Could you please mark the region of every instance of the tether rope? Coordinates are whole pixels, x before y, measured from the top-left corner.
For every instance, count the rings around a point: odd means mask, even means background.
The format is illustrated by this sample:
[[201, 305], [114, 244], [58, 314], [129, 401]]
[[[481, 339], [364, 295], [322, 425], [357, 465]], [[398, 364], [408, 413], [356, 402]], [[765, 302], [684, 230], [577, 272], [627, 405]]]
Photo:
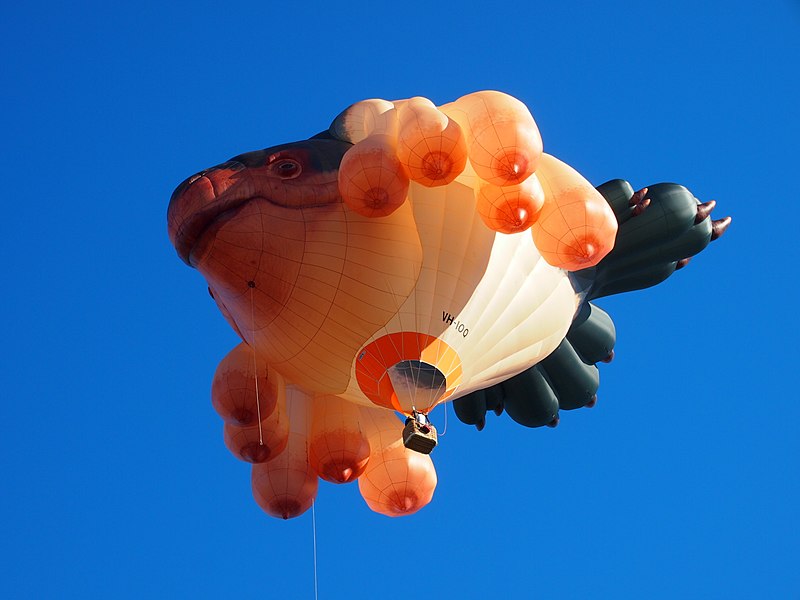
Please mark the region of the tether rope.
[[259, 445], [264, 446], [261, 418], [260, 401], [258, 379], [257, 357], [256, 353], [255, 344], [256, 327], [254, 315], [254, 293], [255, 283], [251, 280], [248, 284], [250, 289], [251, 311], [252, 339], [252, 343], [254, 374], [257, 412], [259, 439]]
[[319, 599], [318, 598], [318, 586], [317, 563], [317, 553], [316, 530], [315, 505], [315, 502], [316, 501], [312, 500], [312, 522], [313, 544], [313, 554], [314, 576], [314, 596], [315, 600]]

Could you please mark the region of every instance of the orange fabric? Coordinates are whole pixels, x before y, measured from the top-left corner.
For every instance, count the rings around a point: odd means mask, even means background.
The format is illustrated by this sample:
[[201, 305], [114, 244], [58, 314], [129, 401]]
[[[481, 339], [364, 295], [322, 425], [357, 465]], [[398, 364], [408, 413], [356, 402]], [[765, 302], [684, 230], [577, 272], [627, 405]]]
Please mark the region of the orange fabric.
[[284, 385], [281, 396], [285, 399], [285, 408], [289, 423], [288, 439], [284, 450], [266, 462], [252, 465], [251, 484], [254, 497], [261, 508], [270, 515], [286, 519], [298, 516], [310, 508], [318, 490], [318, 476], [310, 463], [308, 454], [310, 407], [311, 397], [296, 385]]
[[540, 215], [532, 230], [533, 239], [543, 258], [552, 265], [568, 270], [577, 270], [594, 266], [613, 249], [617, 231], [617, 221], [609, 205], [595, 188], [574, 169], [552, 156], [543, 153], [537, 173], [545, 193], [545, 201]]
[[444, 106], [440, 109], [457, 121], [467, 132], [470, 163], [481, 178], [492, 184], [501, 186], [518, 184], [526, 179], [536, 170], [542, 150], [542, 140], [537, 126], [526, 106], [516, 98], [497, 91], [481, 91], [460, 98], [454, 102]]
[[389, 135], [375, 134], [354, 145], [343, 157], [339, 171], [339, 185], [342, 196], [348, 207], [361, 215], [371, 217], [383, 217], [391, 214], [405, 201], [408, 191], [408, 177], [397, 157], [396, 141]]
[[456, 351], [437, 337], [415, 332], [398, 332], [380, 337], [369, 344], [359, 352], [355, 367], [357, 381], [364, 395], [377, 406], [394, 410], [410, 415], [413, 409], [428, 411], [433, 405], [425, 404], [412, 406], [401, 403], [386, 370], [404, 360], [420, 360], [439, 369], [446, 377], [447, 385], [442, 396], [436, 400], [442, 400], [449, 396], [460, 382], [462, 373], [461, 363]]
[[477, 197], [477, 209], [486, 225], [494, 231], [510, 234], [526, 230], [537, 220], [544, 203], [544, 193], [537, 176], [533, 175], [520, 184], [501, 187], [484, 182], [480, 184]]
[[285, 396], [282, 392], [282, 386], [279, 386], [274, 408], [272, 412], [262, 419], [260, 430], [258, 424], [246, 427], [239, 427], [226, 422], [223, 429], [223, 436], [226, 447], [240, 460], [253, 463], [260, 463], [274, 458], [285, 450], [289, 434], [289, 421], [287, 417]]
[[417, 453], [404, 447], [402, 441], [403, 424], [391, 413], [374, 409], [361, 408], [361, 412], [368, 427], [370, 444], [373, 449], [364, 474], [358, 479], [359, 491], [371, 510], [392, 517], [408, 515], [417, 512], [431, 501], [437, 482], [436, 473], [430, 456]]
[[399, 111], [398, 158], [408, 172], [410, 179], [428, 187], [442, 186], [451, 182], [465, 169], [467, 158], [467, 148], [465, 138], [459, 125], [441, 112], [429, 100], [422, 98], [413, 98], [403, 105]]
[[318, 489], [318, 478], [308, 461], [306, 436], [301, 433], [290, 433], [286, 449], [275, 458], [264, 463], [254, 464], [252, 468], [251, 483], [253, 494], [256, 501], [263, 510], [272, 516], [286, 519], [298, 516], [310, 508]]
[[365, 469], [370, 452], [370, 446], [366, 436], [361, 427], [358, 406], [335, 396], [318, 396], [313, 399], [311, 426], [309, 437], [309, 462], [321, 478], [333, 483], [347, 483], [359, 477]]
[[277, 399], [277, 390], [274, 381], [268, 378], [268, 366], [262, 362], [259, 368], [258, 387], [258, 404], [256, 400], [256, 388], [253, 349], [244, 342], [233, 348], [219, 364], [212, 381], [212, 406], [225, 422], [238, 427], [256, 426], [260, 414], [262, 420], [267, 418], [275, 410]]

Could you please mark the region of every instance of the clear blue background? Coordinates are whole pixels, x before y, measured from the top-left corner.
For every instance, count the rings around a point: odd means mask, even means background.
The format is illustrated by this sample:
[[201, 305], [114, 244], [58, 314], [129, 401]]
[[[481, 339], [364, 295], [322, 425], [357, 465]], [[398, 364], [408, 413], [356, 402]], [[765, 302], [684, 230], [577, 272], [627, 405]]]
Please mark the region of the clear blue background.
[[800, 4], [797, 0], [617, 2], [424, 3], [324, 2], [148, 3], [9, 3], [0, 23], [2, 218], [0, 224], [2, 351], [0, 490], [0, 595], [6, 598], [313, 597], [312, 514], [285, 523], [265, 516], [250, 497], [248, 466], [227, 454], [208, 390], [215, 365], [237, 341], [208, 296], [201, 276], [180, 262], [166, 237], [165, 212], [170, 193], [184, 177], [238, 153], [303, 138], [322, 130], [346, 105], [365, 98], [425, 95], [440, 104], [478, 89], [500, 89], [523, 99], [538, 121], [547, 149], [578, 168], [595, 184], [622, 176], [638, 187], [664, 180], [680, 182], [734, 218], [731, 230], [662, 286], [600, 302], [618, 325], [617, 359], [602, 368], [598, 407], [563, 414], [559, 428], [529, 430], [491, 414], [483, 433], [458, 422], [450, 411], [447, 431], [434, 457], [440, 482], [432, 504], [413, 517], [392, 520], [369, 512], [354, 486], [321, 485], [316, 507], [319, 598], [797, 598], [800, 593], [800, 403], [797, 397], [797, 230], [800, 81]]

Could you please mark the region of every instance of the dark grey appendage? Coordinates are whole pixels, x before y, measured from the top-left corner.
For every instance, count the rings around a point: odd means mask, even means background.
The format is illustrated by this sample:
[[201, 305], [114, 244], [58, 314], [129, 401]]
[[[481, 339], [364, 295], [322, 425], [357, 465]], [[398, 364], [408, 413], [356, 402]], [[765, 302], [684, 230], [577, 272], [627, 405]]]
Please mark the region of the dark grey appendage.
[[501, 383], [504, 399], [505, 410], [512, 419], [522, 425], [529, 427], [538, 427], [546, 425], [554, 421], [558, 415], [559, 405], [557, 397], [539, 365], [535, 366]]
[[615, 327], [611, 318], [606, 312], [594, 305], [587, 302], [579, 310], [567, 334], [566, 338], [578, 354], [584, 364], [593, 365], [599, 362], [604, 362], [613, 354], [613, 350], [616, 340], [616, 334]]
[[504, 409], [514, 421], [528, 427], [555, 426], [558, 422], [558, 410], [570, 410], [594, 404], [599, 383], [599, 373], [595, 363], [608, 360], [613, 354], [615, 331], [613, 323], [608, 315], [596, 306], [587, 303], [582, 306], [565, 338], [555, 351], [539, 363], [519, 374], [503, 382], [454, 400], [455, 412], [459, 419], [468, 424], [473, 424], [480, 430], [484, 428], [487, 411], [492, 410], [499, 415]]
[[730, 224], [730, 217], [714, 221], [709, 218], [716, 202], [701, 203], [683, 186], [670, 183], [656, 184], [634, 193], [629, 183], [622, 180], [612, 180], [597, 188], [607, 201], [617, 217], [619, 228], [614, 249], [588, 274], [595, 277], [587, 298], [592, 299], [656, 285], [687, 264], [689, 258], [702, 251], [709, 243], [720, 236]]
[[453, 404], [456, 415], [464, 423], [476, 426], [479, 431], [484, 428], [486, 415], [487, 411], [494, 411], [497, 416], [501, 415], [504, 409], [504, 397], [502, 387], [498, 384], [485, 389], [476, 391], [456, 400]]

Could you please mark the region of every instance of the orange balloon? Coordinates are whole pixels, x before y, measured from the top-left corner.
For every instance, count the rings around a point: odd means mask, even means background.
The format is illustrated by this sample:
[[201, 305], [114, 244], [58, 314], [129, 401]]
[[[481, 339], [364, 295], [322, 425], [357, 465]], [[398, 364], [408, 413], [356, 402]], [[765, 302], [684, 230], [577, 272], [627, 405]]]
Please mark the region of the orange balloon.
[[470, 162], [478, 176], [490, 183], [501, 186], [518, 184], [526, 179], [536, 170], [543, 146], [538, 128], [528, 108], [520, 101], [506, 94], [495, 91], [483, 91], [467, 95], [442, 108], [449, 115], [455, 116], [461, 112], [462, 127], [467, 120], [469, 154]]
[[538, 218], [544, 202], [544, 191], [536, 176], [532, 175], [522, 183], [517, 185], [501, 187], [484, 182], [480, 184], [477, 196], [477, 209], [483, 220], [490, 229], [507, 234], [516, 233], [528, 229]]
[[276, 457], [286, 449], [289, 433], [289, 425], [282, 399], [275, 410], [265, 419], [261, 421], [261, 426], [239, 427], [226, 422], [223, 429], [224, 442], [227, 448], [239, 459], [251, 463], [261, 463]]
[[359, 490], [370, 509], [383, 515], [394, 517], [412, 514], [424, 507], [431, 501], [437, 482], [435, 470], [430, 457], [405, 448], [402, 441], [403, 424], [390, 412], [377, 409], [362, 409], [362, 414], [366, 415], [365, 422], [370, 423], [369, 439], [372, 450], [365, 472], [358, 480]]
[[[262, 363], [259, 368], [258, 383], [255, 376], [253, 349], [245, 343], [241, 343], [231, 350], [218, 366], [212, 381], [212, 404], [215, 410], [226, 423], [239, 427], [253, 426], [257, 424], [260, 416], [262, 420], [268, 417], [276, 409], [277, 391], [275, 382], [269, 379], [267, 365]], [[256, 395], [256, 384], [258, 388], [258, 399]]]
[[339, 189], [344, 202], [351, 210], [368, 217], [381, 217], [390, 215], [405, 201], [408, 191], [409, 179], [397, 157], [397, 147], [393, 138], [385, 134], [373, 134], [356, 144], [345, 153], [340, 164], [338, 179]]
[[307, 445], [307, 437], [303, 434], [292, 432], [289, 437], [286, 449], [275, 458], [264, 463], [254, 464], [252, 468], [251, 483], [254, 498], [261, 508], [271, 516], [287, 519], [301, 515], [310, 508], [316, 496], [318, 488], [318, 477], [308, 462]]
[[410, 179], [428, 187], [442, 186], [451, 182], [464, 170], [467, 160], [467, 147], [465, 138], [459, 125], [437, 109], [429, 100], [422, 98], [414, 98], [405, 103], [399, 113], [399, 129], [397, 150], [399, 159], [409, 174]]
[[540, 215], [532, 229], [532, 233], [535, 244], [545, 260], [551, 265], [572, 271], [594, 266], [613, 249], [617, 231], [617, 221], [609, 205], [591, 184], [573, 168], [552, 156], [543, 153], [537, 173], [545, 193], [545, 202]]
[[312, 419], [309, 441], [309, 462], [322, 479], [334, 483], [345, 483], [355, 480], [363, 473], [370, 455], [370, 447], [366, 434], [362, 431], [358, 406], [337, 396], [319, 396], [314, 398], [311, 409]]

